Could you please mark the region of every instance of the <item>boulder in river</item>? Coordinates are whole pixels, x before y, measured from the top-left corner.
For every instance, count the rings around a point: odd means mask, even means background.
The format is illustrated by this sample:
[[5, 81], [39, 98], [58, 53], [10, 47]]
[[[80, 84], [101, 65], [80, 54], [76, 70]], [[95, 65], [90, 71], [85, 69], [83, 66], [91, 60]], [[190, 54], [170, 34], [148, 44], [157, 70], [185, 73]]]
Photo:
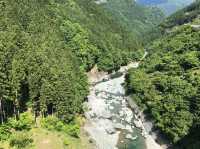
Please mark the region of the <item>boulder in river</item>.
[[127, 130], [131, 133], [133, 133], [133, 129], [132, 129], [131, 125], [126, 125], [125, 128]]
[[135, 140], [139, 137], [137, 136], [133, 137], [132, 136], [132, 140]]
[[111, 128], [106, 128], [106, 132], [109, 134], [113, 134], [117, 132], [116, 131], [114, 128], [110, 127]]
[[102, 111], [101, 117], [107, 119], [111, 119], [112, 118], [112, 114], [108, 111], [104, 111], [103, 113]]
[[127, 134], [126, 137], [126, 139], [131, 139], [132, 137], [132, 135], [131, 134]]
[[117, 129], [124, 129], [124, 126], [120, 123], [116, 123], [118, 124], [114, 124], [114, 127]]
[[126, 137], [126, 139], [135, 140], [137, 139], [137, 136], [133, 137], [131, 134], [127, 134]]
[[136, 120], [134, 120], [135, 127], [140, 128], [138, 129], [142, 129], [143, 125], [141, 122], [142, 121]]
[[124, 112], [122, 111], [120, 111], [119, 114], [120, 117], [123, 117], [124, 116]]
[[109, 106], [109, 109], [112, 110], [115, 108], [113, 106]]
[[92, 119], [97, 117], [96, 114], [91, 111], [87, 112], [86, 111], [85, 115], [87, 119], [93, 118]]
[[142, 132], [142, 136], [145, 138], [147, 138], [148, 135], [146, 131], [143, 130]]

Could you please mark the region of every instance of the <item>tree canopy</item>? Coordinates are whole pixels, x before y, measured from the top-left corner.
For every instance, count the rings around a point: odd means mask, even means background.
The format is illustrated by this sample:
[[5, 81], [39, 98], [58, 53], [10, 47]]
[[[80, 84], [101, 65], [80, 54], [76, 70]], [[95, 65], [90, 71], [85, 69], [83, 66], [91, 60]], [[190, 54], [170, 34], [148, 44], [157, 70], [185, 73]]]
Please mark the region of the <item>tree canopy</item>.
[[[141, 63], [141, 67], [137, 70], [130, 70], [126, 78], [126, 87], [127, 91], [140, 106], [144, 111], [148, 111], [155, 122], [157, 128], [161, 130], [177, 148], [181, 148], [188, 149], [192, 148], [196, 149], [199, 148], [199, 132], [194, 130], [199, 128], [199, 108], [200, 70], [200, 32], [193, 29], [192, 25], [198, 18], [195, 19], [195, 20], [186, 25], [174, 26], [169, 33], [154, 41], [148, 48], [149, 54], [146, 59], [146, 60]], [[193, 5], [185, 9], [186, 10], [195, 5]], [[194, 143], [191, 148], [191, 142]]]

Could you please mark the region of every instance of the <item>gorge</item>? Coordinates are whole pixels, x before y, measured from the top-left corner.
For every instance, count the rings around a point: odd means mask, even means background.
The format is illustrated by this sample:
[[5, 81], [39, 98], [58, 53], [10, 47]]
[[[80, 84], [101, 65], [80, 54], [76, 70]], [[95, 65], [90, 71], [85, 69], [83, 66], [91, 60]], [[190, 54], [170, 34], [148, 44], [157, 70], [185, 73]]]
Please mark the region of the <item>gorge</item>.
[[[121, 149], [125, 148], [130, 149], [161, 149], [165, 147], [155, 142], [156, 136], [157, 134], [151, 136], [150, 133], [152, 130], [152, 124], [149, 120], [148, 122], [141, 118], [142, 115], [138, 109], [130, 108], [129, 101], [129, 97], [125, 95], [125, 90], [123, 86], [125, 82], [125, 76], [128, 70], [132, 68], [137, 69], [139, 66], [139, 62], [133, 62], [126, 66], [122, 66], [119, 71], [108, 74], [99, 72], [95, 72], [93, 69], [88, 75], [91, 85], [90, 90], [90, 94], [88, 97], [88, 102], [85, 103], [86, 109], [87, 109], [85, 113], [87, 120], [84, 129], [88, 132], [90, 136], [96, 143], [98, 149], [112, 149], [117, 148]], [[144, 56], [139, 60], [144, 60], [148, 52], [145, 52]]]

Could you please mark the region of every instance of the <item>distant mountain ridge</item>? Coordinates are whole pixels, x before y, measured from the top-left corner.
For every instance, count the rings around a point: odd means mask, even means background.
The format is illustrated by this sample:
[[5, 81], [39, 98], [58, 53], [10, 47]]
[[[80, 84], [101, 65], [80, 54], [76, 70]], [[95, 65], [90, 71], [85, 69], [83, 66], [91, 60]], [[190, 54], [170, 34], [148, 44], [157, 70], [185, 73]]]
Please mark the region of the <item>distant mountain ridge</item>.
[[165, 3], [168, 1], [166, 0], [135, 0], [142, 4], [149, 5], [151, 5], [154, 4], [152, 5]]
[[160, 9], [158, 8], [152, 7], [148, 7], [137, 4], [138, 3], [133, 0], [99, 0], [95, 2], [97, 2], [102, 5], [105, 9], [111, 13], [116, 21], [124, 27], [122, 28], [126, 28], [128, 31], [130, 33], [138, 39], [139, 38], [144, 38], [144, 34], [146, 38], [146, 32], [153, 29], [156, 26], [161, 23], [164, 17], [164, 15]]
[[183, 8], [195, 1], [196, 0], [137, 0], [135, 1], [139, 4], [150, 6], [155, 6], [163, 10], [163, 11], [167, 16], [177, 11], [178, 10]]

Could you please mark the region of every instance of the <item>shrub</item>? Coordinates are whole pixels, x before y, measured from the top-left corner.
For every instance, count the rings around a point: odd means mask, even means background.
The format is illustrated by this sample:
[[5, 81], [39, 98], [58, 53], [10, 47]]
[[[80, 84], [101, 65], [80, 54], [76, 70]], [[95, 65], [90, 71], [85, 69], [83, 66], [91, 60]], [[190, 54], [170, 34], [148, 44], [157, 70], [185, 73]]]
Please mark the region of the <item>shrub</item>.
[[42, 119], [41, 121], [41, 125], [42, 127], [47, 129], [50, 130], [56, 130], [57, 127], [56, 126], [59, 121], [59, 119], [55, 117], [51, 117], [49, 116], [47, 117]]
[[0, 125], [0, 141], [5, 140], [7, 140], [9, 137], [11, 133], [10, 131], [10, 127], [7, 125]]
[[24, 130], [30, 130], [32, 125], [33, 125], [34, 121], [32, 115], [29, 113], [25, 112], [25, 113], [20, 114], [19, 120], [17, 120], [13, 118], [9, 119], [8, 124], [9, 125], [16, 130], [21, 130], [19, 131]]
[[70, 141], [66, 139], [63, 141], [63, 143], [66, 147], [67, 146], [70, 144]]
[[65, 124], [63, 122], [59, 121], [58, 121], [55, 126], [55, 130], [58, 131], [62, 131], [63, 128]]
[[42, 127], [52, 131], [53, 130], [58, 131], [62, 131], [66, 133], [71, 136], [76, 137], [78, 137], [80, 132], [80, 128], [78, 124], [76, 124], [78, 122], [75, 122], [75, 124], [65, 124], [64, 122], [55, 117], [47, 117], [41, 120], [41, 125]]
[[14, 147], [18, 149], [26, 148], [30, 147], [33, 142], [33, 138], [32, 140], [31, 135], [26, 132], [17, 132], [13, 134], [10, 139], [9, 144], [11, 147]]
[[67, 125], [62, 129], [64, 129], [64, 133], [65, 132], [69, 135], [77, 138], [78, 136], [79, 138], [80, 128], [79, 126], [75, 124], [76, 125]]

